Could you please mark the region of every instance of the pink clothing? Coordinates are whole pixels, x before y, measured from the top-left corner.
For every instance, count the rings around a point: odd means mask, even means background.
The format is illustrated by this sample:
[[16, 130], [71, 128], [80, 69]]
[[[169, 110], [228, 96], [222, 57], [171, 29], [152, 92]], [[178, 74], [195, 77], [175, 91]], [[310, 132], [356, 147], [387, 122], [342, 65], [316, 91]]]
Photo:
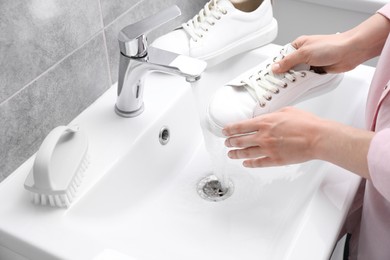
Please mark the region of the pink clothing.
[[[364, 194], [360, 227], [359, 243], [356, 252], [351, 253], [351, 258], [355, 259], [357, 253], [357, 259], [362, 260], [385, 260], [390, 259], [390, 93], [390, 34], [382, 51], [370, 89], [367, 102], [366, 115], [366, 124], [368, 129], [377, 132], [371, 142], [367, 158], [371, 179], [366, 181]], [[390, 20], [390, 3], [381, 8], [378, 12]]]

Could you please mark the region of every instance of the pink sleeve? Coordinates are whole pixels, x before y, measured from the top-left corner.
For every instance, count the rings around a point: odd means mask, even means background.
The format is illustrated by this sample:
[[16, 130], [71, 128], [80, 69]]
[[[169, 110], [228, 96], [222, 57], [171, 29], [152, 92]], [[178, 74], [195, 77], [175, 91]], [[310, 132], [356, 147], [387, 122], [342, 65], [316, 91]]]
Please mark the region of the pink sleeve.
[[367, 158], [368, 160], [368, 166], [372, 182], [374, 186], [386, 200], [390, 201], [390, 128], [386, 128], [376, 133], [371, 142], [369, 149]]
[[389, 19], [390, 19], [390, 3], [387, 4], [377, 11], [377, 12], [381, 14]]

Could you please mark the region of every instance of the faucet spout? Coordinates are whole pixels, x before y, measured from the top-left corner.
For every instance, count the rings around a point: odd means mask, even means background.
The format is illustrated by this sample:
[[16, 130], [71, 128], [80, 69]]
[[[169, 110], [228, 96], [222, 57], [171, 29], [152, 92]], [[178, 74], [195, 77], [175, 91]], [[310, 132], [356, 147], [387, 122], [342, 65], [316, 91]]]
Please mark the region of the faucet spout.
[[197, 81], [207, 65], [206, 62], [182, 55], [148, 46], [147, 38], [147, 34], [156, 28], [180, 15], [180, 9], [176, 6], [172, 6], [156, 14], [138, 22], [127, 26], [119, 32], [118, 38], [120, 53], [120, 58], [118, 84], [118, 95], [115, 110], [117, 114], [123, 117], [135, 117], [142, 113], [144, 109], [143, 100], [144, 80], [146, 75], [153, 71], [157, 71], [181, 76], [186, 78], [190, 82]]
[[165, 72], [169, 74], [178, 75], [184, 77], [187, 81], [192, 82], [199, 80], [203, 71], [204, 71], [207, 66], [207, 63], [201, 60], [197, 59], [187, 56], [152, 47], [149, 47], [148, 61], [151, 66], [156, 66], [156, 71]]
[[202, 73], [208, 64], [204, 61], [149, 46], [146, 56], [139, 58], [125, 56], [121, 52], [120, 59], [120, 63], [118, 85], [118, 95], [115, 110], [117, 114], [123, 117], [135, 117], [142, 113], [144, 109], [143, 101], [144, 79], [146, 75], [152, 72], [161, 72], [185, 77], [188, 82], [194, 82], [200, 79]]

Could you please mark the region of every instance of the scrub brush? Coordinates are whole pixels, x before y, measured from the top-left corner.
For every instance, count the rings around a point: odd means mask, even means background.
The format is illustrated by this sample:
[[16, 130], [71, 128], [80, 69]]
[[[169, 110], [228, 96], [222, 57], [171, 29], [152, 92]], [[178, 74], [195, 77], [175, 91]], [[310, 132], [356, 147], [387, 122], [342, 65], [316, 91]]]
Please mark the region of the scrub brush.
[[80, 130], [78, 126], [58, 126], [51, 131], [44, 140], [37, 152], [33, 166], [25, 182], [24, 187], [34, 195], [32, 200], [34, 204], [49, 205], [55, 207], [69, 207], [75, 196], [78, 188], [80, 186], [83, 175], [88, 166], [89, 162], [87, 154], [88, 146], [88, 142], [86, 134]]

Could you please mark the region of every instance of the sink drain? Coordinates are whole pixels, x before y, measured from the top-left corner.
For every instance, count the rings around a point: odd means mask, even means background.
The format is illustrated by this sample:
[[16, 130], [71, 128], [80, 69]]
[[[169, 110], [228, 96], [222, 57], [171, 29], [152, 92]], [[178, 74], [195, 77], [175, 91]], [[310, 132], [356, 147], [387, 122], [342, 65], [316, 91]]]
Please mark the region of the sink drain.
[[215, 175], [209, 175], [201, 180], [198, 184], [197, 187], [197, 191], [200, 196], [201, 197], [206, 200], [213, 201], [215, 202], [224, 200], [231, 196], [234, 190], [234, 188], [233, 183], [229, 180], [225, 181], [227, 182], [223, 184], [222, 183]]

